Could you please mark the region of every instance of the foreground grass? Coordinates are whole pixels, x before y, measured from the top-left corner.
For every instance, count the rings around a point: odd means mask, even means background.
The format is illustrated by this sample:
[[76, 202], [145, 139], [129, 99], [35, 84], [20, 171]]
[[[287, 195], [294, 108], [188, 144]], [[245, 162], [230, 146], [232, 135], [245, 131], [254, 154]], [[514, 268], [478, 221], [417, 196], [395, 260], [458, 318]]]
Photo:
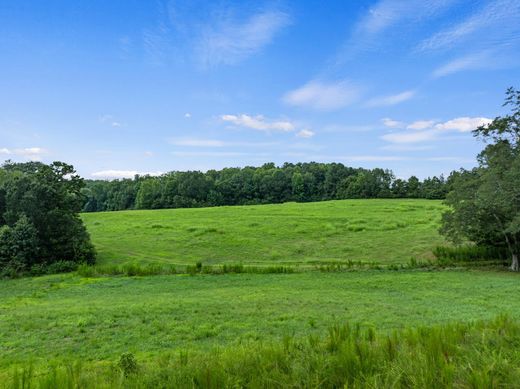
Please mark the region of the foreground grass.
[[413, 271], [360, 271], [347, 273], [328, 273], [310, 272], [290, 274], [180, 275], [141, 277], [113, 277], [83, 278], [72, 274], [3, 281], [0, 291], [0, 372], [8, 374], [12, 366], [53, 361], [81, 360], [87, 363], [94, 361], [115, 361], [123, 352], [133, 352], [141, 362], [175, 350], [204, 350], [216, 346], [236, 345], [251, 341], [268, 342], [290, 336], [299, 337], [320, 334], [334, 323], [360, 323], [363, 328], [376, 327], [384, 331], [405, 327], [492, 318], [505, 312], [515, 319], [520, 318], [520, 301], [517, 297], [518, 279], [515, 274], [505, 273], [462, 271], [429, 272]]
[[520, 380], [520, 355], [517, 350], [520, 345], [520, 325], [506, 316], [501, 316], [488, 323], [454, 324], [396, 331], [390, 333], [379, 333], [370, 328], [365, 331], [358, 326], [340, 325], [331, 326], [326, 335], [297, 338], [288, 336], [280, 343], [247, 342], [202, 353], [170, 353], [143, 364], [131, 353], [121, 354], [118, 363], [86, 366], [79, 361], [60, 365], [53, 364], [36, 372], [28, 365], [14, 369], [13, 375], [4, 382], [13, 387], [59, 388], [63, 387], [100, 388], [235, 388], [239, 387], [270, 388], [300, 387], [305, 388], [443, 388], [456, 387], [479, 388], [518, 387]]
[[372, 261], [384, 263], [405, 263], [412, 257], [430, 260], [432, 248], [444, 242], [437, 232], [443, 206], [440, 201], [426, 200], [344, 200], [314, 203], [292, 203], [272, 205], [219, 207], [212, 208], [130, 211], [82, 214], [99, 254], [99, 264], [152, 263], [179, 265], [193, 264], [200, 260], [205, 264], [240, 263], [251, 265], [279, 264], [306, 265], [331, 261]]

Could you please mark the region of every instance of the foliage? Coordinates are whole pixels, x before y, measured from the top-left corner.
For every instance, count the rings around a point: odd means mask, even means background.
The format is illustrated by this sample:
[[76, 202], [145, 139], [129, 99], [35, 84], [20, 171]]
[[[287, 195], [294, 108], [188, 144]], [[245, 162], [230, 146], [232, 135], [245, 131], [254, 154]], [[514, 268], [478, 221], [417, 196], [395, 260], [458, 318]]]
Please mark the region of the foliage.
[[455, 242], [459, 242], [466, 239], [479, 245], [502, 247], [507, 247], [512, 258], [512, 270], [519, 271], [518, 256], [520, 252], [520, 92], [510, 88], [507, 92], [506, 105], [512, 105], [512, 112], [508, 115], [496, 118], [488, 125], [481, 126], [474, 131], [474, 135], [482, 138], [489, 143], [478, 156], [479, 166], [471, 171], [462, 170], [454, 177], [452, 189], [446, 199], [446, 203], [452, 208], [444, 214], [442, 232]]
[[95, 253], [88, 234], [78, 214], [84, 201], [81, 191], [84, 184], [82, 179], [76, 175], [72, 166], [59, 162], [46, 165], [38, 162], [20, 163], [7, 162], [0, 169], [0, 273], [8, 274], [13, 273], [30, 272], [32, 268], [40, 269], [57, 261], [82, 262], [93, 262]]
[[330, 326], [326, 335], [315, 335], [304, 338], [288, 336], [280, 343], [251, 342], [201, 353], [177, 353], [144, 363], [139, 371], [134, 354], [123, 353], [118, 364], [122, 377], [115, 369], [99, 367], [79, 367], [70, 361], [36, 375], [31, 365], [16, 369], [9, 383], [14, 387], [147, 388], [154, 387], [231, 388], [285, 388], [290, 387], [319, 388], [433, 388], [470, 387], [477, 388], [516, 387], [520, 379], [519, 357], [516, 346], [520, 343], [520, 327], [517, 322], [506, 316], [499, 316], [490, 322], [462, 323], [404, 329], [390, 333], [376, 331], [372, 328], [362, 328], [358, 325], [338, 324]]
[[105, 181], [87, 181], [83, 192], [86, 198], [83, 210], [87, 212], [133, 209], [190, 208], [212, 206], [281, 203], [291, 201], [306, 202], [353, 198], [414, 198], [443, 199], [447, 191], [448, 183], [443, 176], [428, 178], [421, 183], [417, 177], [412, 177], [407, 181], [395, 178], [391, 171], [378, 168], [374, 169], [351, 168], [339, 163], [286, 163], [279, 167], [270, 162], [259, 167], [227, 168], [219, 171], [213, 170], [203, 173], [196, 171], [180, 172], [176, 171], [165, 174], [159, 177], [137, 176], [132, 179]]

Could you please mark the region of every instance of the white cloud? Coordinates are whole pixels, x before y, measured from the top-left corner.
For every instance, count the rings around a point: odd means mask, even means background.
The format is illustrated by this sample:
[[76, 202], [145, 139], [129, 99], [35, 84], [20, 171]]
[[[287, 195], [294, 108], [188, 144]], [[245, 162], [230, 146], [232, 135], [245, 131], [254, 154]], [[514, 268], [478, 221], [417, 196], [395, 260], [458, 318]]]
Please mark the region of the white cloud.
[[418, 130], [423, 130], [429, 128], [431, 128], [435, 123], [435, 121], [429, 120], [421, 120], [413, 122], [406, 126], [407, 129]]
[[0, 148], [0, 154], [15, 157], [20, 157], [27, 160], [40, 161], [48, 152], [47, 150], [39, 147], [21, 148], [17, 148], [11, 149], [3, 147], [5, 148]]
[[289, 121], [285, 120], [277, 120], [271, 121], [267, 120], [264, 116], [260, 115], [254, 116], [255, 117], [244, 114], [238, 115], [233, 115], [227, 114], [225, 115], [221, 115], [221, 120], [231, 123], [237, 126], [250, 128], [252, 129], [264, 131], [277, 131], [288, 132], [293, 131], [295, 127], [294, 124]]
[[310, 138], [314, 136], [316, 134], [311, 130], [307, 129], [303, 129], [297, 133], [296, 136], [302, 138]]
[[419, 151], [430, 150], [434, 148], [432, 145], [417, 145], [411, 144], [413, 145], [407, 144], [389, 144], [391, 145], [387, 145], [380, 147], [381, 150], [396, 151], [401, 151], [399, 152], [408, 151]]
[[353, 103], [359, 99], [361, 92], [360, 88], [349, 81], [345, 80], [334, 82], [324, 82], [313, 80], [298, 88], [285, 94], [283, 101], [289, 105], [307, 107], [313, 108], [313, 109], [326, 111], [339, 109]]
[[324, 156], [314, 156], [310, 159], [317, 160], [323, 160], [327, 161], [332, 160], [337, 161], [339, 160], [351, 162], [381, 162], [400, 161], [405, 160], [408, 158], [401, 156], [374, 155], [360, 155], [332, 156], [328, 156], [322, 155]]
[[370, 100], [366, 103], [366, 106], [371, 107], [391, 106], [398, 104], [413, 98], [416, 92], [412, 90], [408, 90], [394, 95], [383, 96], [374, 98]]
[[492, 122], [492, 119], [487, 118], [483, 117], [473, 117], [475, 118], [467, 117], [459, 117], [442, 123], [436, 124], [435, 128], [439, 130], [453, 130], [461, 132], [469, 132], [475, 130], [478, 126], [486, 125]]
[[277, 10], [269, 10], [254, 15], [245, 21], [234, 21], [225, 15], [214, 21], [202, 29], [202, 33], [196, 45], [196, 53], [201, 64], [205, 67], [209, 67], [224, 64], [234, 64], [258, 52], [272, 41], [275, 35], [282, 29], [290, 24], [290, 18], [288, 14]]
[[383, 135], [382, 138], [383, 140], [394, 143], [412, 143], [423, 142], [433, 140], [438, 136], [438, 132], [434, 130], [430, 130], [426, 131], [402, 132], [395, 133], [391, 133]]
[[223, 152], [217, 151], [176, 151], [171, 154], [178, 157], [229, 157], [252, 156], [267, 156], [270, 154], [262, 153], [258, 154], [254, 154], [242, 152], [222, 151]]
[[184, 114], [184, 117], [188, 119], [192, 117], [191, 113], [188, 112]]
[[207, 139], [187, 138], [182, 138], [178, 139], [174, 139], [169, 142], [176, 146], [199, 147], [222, 147], [226, 146], [226, 142], [218, 140], [212, 139]]
[[102, 116], [99, 119], [101, 123], [107, 124], [113, 127], [120, 127], [123, 125], [118, 121], [116, 121], [112, 115], [107, 114]]
[[382, 136], [381, 138], [386, 141], [399, 144], [404, 143], [417, 143], [430, 141], [434, 141], [443, 135], [450, 132], [455, 132], [464, 133], [469, 132], [475, 129], [479, 126], [489, 124], [492, 120], [488, 118], [480, 117], [458, 117], [445, 122], [423, 121], [417, 121], [410, 124], [405, 128], [415, 131], [405, 131], [389, 133]]
[[162, 175], [164, 173], [159, 171], [153, 172], [143, 172], [132, 170], [105, 170], [101, 171], [95, 172], [91, 174], [92, 177], [109, 179], [111, 178], [115, 179], [128, 178], [132, 178], [136, 175], [145, 176], [145, 175], [156, 176]]
[[342, 159], [354, 162], [375, 162], [396, 161], [400, 161], [405, 159], [407, 159], [401, 156], [389, 156], [367, 155], [361, 155], [359, 156], [347, 156], [342, 158]]
[[394, 120], [390, 118], [384, 118], [380, 121], [387, 127], [394, 128], [399, 128], [404, 126], [404, 123], [399, 121]]

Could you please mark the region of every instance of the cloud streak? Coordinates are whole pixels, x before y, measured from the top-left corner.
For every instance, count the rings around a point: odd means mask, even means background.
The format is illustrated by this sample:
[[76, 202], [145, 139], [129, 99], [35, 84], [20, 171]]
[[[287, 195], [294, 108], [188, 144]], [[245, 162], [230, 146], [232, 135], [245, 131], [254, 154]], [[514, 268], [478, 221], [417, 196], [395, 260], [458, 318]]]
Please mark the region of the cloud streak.
[[300, 87], [285, 94], [282, 99], [288, 105], [310, 108], [321, 111], [330, 111], [339, 109], [349, 105], [357, 101], [361, 94], [361, 88], [348, 80], [342, 80], [334, 82], [326, 82], [313, 80]]
[[292, 122], [285, 120], [267, 120], [263, 115], [252, 116], [245, 114], [235, 115], [229, 114], [225, 114], [220, 117], [222, 121], [227, 122], [239, 127], [244, 127], [257, 130], [264, 131], [274, 131], [289, 132], [294, 130], [295, 126]]
[[205, 27], [196, 45], [196, 52], [199, 62], [205, 67], [214, 67], [222, 64], [231, 65], [239, 62], [260, 51], [271, 42], [274, 38], [282, 29], [290, 24], [291, 19], [287, 13], [276, 10], [268, 10], [249, 17], [247, 20], [239, 21], [232, 20], [228, 17], [221, 17]]
[[415, 96], [416, 92], [412, 90], [408, 90], [397, 94], [377, 97], [370, 100], [366, 103], [366, 107], [378, 107], [391, 106], [396, 105], [411, 99]]
[[[457, 24], [436, 33], [421, 42], [417, 49], [421, 51], [431, 51], [448, 49], [460, 44], [477, 35], [482, 39], [476, 44], [495, 44], [512, 39], [517, 39], [517, 34], [504, 34], [504, 28], [509, 32], [516, 32], [520, 31], [520, 23], [517, 22], [520, 15], [520, 3], [516, 0], [496, 0], [489, 2], [479, 10]], [[493, 27], [500, 27], [499, 31], [501, 38], [497, 43], [496, 34]]]

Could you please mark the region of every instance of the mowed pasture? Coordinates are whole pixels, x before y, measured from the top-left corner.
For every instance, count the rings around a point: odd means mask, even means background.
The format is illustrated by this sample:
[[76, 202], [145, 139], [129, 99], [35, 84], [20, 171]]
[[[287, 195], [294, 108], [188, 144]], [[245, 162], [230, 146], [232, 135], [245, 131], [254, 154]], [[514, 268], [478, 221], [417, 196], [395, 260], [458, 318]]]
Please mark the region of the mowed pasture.
[[311, 265], [319, 263], [354, 261], [385, 263], [406, 263], [413, 257], [419, 259], [432, 259], [431, 250], [445, 241], [437, 232], [443, 208], [441, 201], [425, 200], [382, 200], [345, 200], [311, 203], [290, 203], [270, 205], [221, 207], [192, 209], [178, 209], [89, 213], [82, 215], [98, 252], [98, 264], [152, 263], [180, 265], [193, 264], [199, 261], [206, 265], [230, 263], [249, 265]]
[[115, 362], [123, 352], [132, 352], [140, 362], [153, 359], [165, 353], [207, 351], [217, 346], [224, 347], [255, 341], [264, 342], [281, 342], [285, 337], [304, 338], [312, 334], [323, 336], [332, 325], [348, 323], [359, 324], [364, 328], [376, 328], [381, 331], [463, 321], [488, 320], [505, 313], [516, 319], [520, 317], [520, 301], [517, 297], [518, 279], [515, 274], [472, 271], [389, 271], [384, 270], [338, 273], [305, 272], [290, 274], [173, 275], [169, 276], [84, 278], [70, 274], [1, 281], [0, 298], [0, 375], [10, 373], [13, 366], [52, 361], [82, 361], [86, 363]]

